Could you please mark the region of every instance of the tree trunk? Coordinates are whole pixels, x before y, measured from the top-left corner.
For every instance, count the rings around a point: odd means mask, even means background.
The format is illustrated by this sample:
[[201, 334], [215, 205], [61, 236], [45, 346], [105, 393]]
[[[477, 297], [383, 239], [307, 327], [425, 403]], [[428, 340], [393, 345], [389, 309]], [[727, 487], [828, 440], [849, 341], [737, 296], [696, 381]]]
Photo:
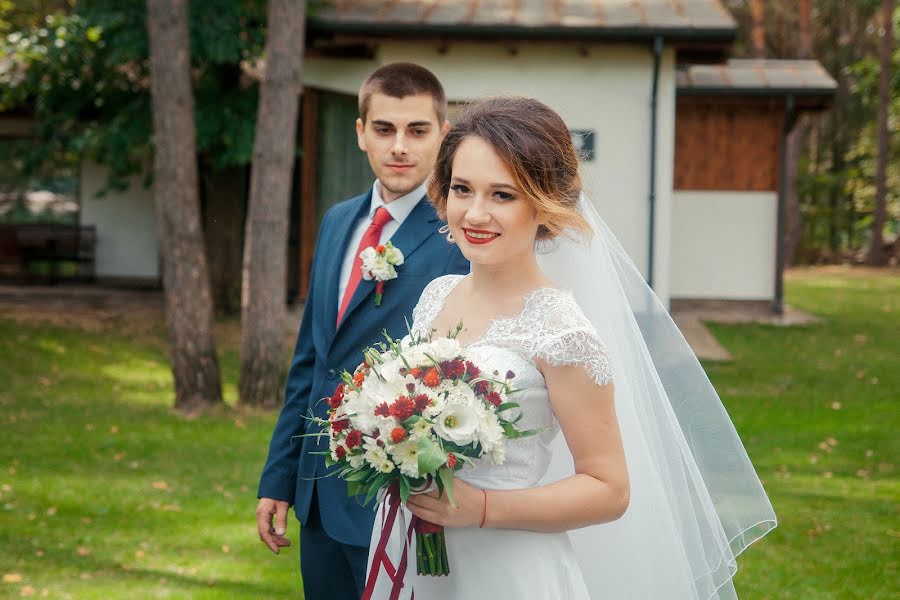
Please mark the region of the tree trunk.
[[765, 0], [752, 0], [751, 5], [752, 20], [751, 39], [751, 55], [753, 58], [762, 59], [766, 57], [765, 44]]
[[[784, 247], [785, 264], [790, 267], [795, 264], [803, 228], [801, 204], [797, 188], [799, 161], [803, 142], [808, 130], [808, 120], [801, 115], [787, 140], [786, 151], [786, 194], [785, 203], [786, 215]], [[812, 54], [812, 35], [810, 13], [810, 0], [801, 0], [799, 8], [799, 40], [796, 52], [799, 59], [810, 59]]]
[[891, 63], [893, 52], [893, 16], [895, 0], [882, 0], [882, 12], [884, 32], [879, 56], [880, 68], [878, 113], [876, 122], [877, 142], [877, 159], [875, 176], [876, 194], [871, 233], [871, 245], [869, 253], [869, 261], [871, 265], [882, 266], [887, 262], [883, 246], [883, 231], [886, 219], [886, 201], [887, 197], [886, 174], [889, 149], [889, 137], [888, 114], [891, 100], [890, 92]]
[[207, 168], [203, 170], [204, 198], [205, 202], [204, 221], [204, 229], [207, 253], [209, 264], [213, 304], [217, 312], [228, 315], [239, 314], [241, 305], [241, 290], [243, 235], [245, 213], [244, 198], [246, 176], [244, 167], [233, 167], [219, 171], [214, 171]]
[[147, 18], [150, 46], [151, 88], [155, 140], [154, 165], [154, 191], [157, 220], [157, 232], [161, 257], [167, 327], [175, 390], [175, 408], [187, 412], [222, 403], [219, 369], [213, 336], [213, 315], [203, 237], [199, 212], [195, 144], [194, 108], [190, 76], [189, 44], [186, 0], [147, 0]]
[[802, 232], [802, 216], [800, 200], [797, 189], [799, 162], [803, 140], [806, 130], [806, 120], [801, 116], [798, 120], [793, 130], [788, 136], [785, 150], [786, 154], [785, 167], [785, 219], [784, 258], [786, 266], [794, 266]]
[[812, 58], [813, 50], [813, 40], [811, 24], [811, 0], [800, 0], [799, 11], [799, 39], [797, 51], [798, 58], [803, 59], [808, 59]]
[[285, 332], [287, 227], [294, 160], [297, 116], [300, 89], [305, 13], [304, 4], [289, 0], [269, 0], [265, 74], [261, 87], [251, 177], [251, 187], [245, 238], [243, 272], [241, 361], [239, 391], [241, 403], [265, 407], [279, 407], [286, 366], [284, 344]]

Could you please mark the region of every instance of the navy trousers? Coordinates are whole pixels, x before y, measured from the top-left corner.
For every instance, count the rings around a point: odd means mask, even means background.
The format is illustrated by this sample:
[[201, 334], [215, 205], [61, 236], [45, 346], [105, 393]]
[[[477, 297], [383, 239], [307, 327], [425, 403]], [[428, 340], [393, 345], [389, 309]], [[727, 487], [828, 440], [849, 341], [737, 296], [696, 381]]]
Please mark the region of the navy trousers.
[[317, 502], [314, 496], [307, 522], [300, 531], [300, 562], [305, 600], [359, 600], [365, 588], [368, 548], [349, 545], [338, 542], [326, 534], [321, 521]]

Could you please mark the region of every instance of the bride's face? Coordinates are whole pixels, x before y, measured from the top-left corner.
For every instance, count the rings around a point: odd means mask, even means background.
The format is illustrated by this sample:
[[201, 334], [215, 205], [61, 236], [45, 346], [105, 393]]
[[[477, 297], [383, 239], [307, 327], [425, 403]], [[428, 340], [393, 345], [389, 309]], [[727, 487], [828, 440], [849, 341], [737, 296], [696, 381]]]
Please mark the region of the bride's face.
[[533, 254], [534, 245], [540, 223], [528, 198], [516, 185], [513, 176], [503, 161], [488, 143], [477, 137], [468, 137], [461, 142], [455, 154], [452, 165], [452, 174], [447, 202], [447, 221], [451, 232], [464, 256], [472, 263], [487, 265], [515, 264], [524, 257]]

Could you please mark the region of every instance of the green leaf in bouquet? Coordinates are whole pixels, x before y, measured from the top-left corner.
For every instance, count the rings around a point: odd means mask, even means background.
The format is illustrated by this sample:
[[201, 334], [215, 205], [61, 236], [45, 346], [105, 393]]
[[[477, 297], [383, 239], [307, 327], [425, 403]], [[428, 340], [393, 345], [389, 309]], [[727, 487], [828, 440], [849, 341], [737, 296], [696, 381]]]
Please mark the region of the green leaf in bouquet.
[[347, 481], [348, 496], [354, 496], [361, 495], [367, 488], [360, 482], [353, 482]]
[[369, 488], [364, 501], [364, 504], [368, 504], [377, 494], [379, 490], [389, 482], [392, 476], [388, 473], [379, 473], [373, 482], [369, 484]]
[[438, 471], [438, 478], [447, 494], [450, 504], [454, 509], [456, 507], [453, 490], [454, 477], [453, 470], [446, 466], [442, 466]]
[[410, 485], [408, 479], [402, 474], [399, 479], [399, 485], [401, 497], [401, 501], [404, 503], [406, 502], [410, 494]]
[[368, 469], [361, 469], [352, 472], [345, 476], [344, 475], [344, 479], [349, 482], [362, 482], [366, 480], [370, 477], [371, 473]]
[[412, 415], [402, 422], [402, 425], [407, 428], [411, 427], [419, 421], [424, 417], [417, 415]]
[[419, 439], [418, 455], [417, 453], [418, 463], [418, 472], [423, 475], [433, 473], [447, 461], [447, 453], [440, 447], [429, 437], [423, 437]]

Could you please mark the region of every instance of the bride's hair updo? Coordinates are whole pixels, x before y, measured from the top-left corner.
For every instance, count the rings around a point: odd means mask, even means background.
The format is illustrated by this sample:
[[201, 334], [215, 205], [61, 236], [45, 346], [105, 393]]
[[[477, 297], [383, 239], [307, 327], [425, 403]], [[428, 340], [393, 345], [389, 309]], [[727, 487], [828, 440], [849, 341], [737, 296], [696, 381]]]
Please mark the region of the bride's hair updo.
[[491, 146], [508, 168], [516, 184], [523, 192], [543, 223], [538, 229], [537, 240], [554, 239], [567, 228], [589, 235], [592, 229], [577, 209], [581, 188], [581, 180], [578, 171], [579, 162], [568, 128], [560, 116], [545, 104], [533, 99], [514, 96], [499, 96], [474, 102], [466, 106], [443, 141], [438, 154], [433, 176], [429, 184], [428, 195], [439, 216], [445, 220], [454, 157], [461, 142], [469, 136], [479, 137]]

